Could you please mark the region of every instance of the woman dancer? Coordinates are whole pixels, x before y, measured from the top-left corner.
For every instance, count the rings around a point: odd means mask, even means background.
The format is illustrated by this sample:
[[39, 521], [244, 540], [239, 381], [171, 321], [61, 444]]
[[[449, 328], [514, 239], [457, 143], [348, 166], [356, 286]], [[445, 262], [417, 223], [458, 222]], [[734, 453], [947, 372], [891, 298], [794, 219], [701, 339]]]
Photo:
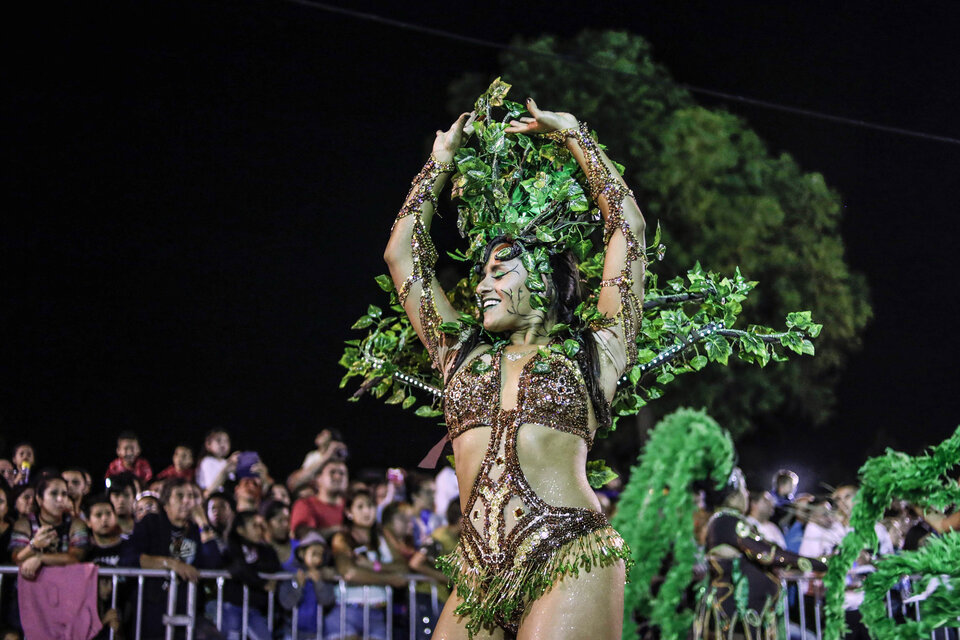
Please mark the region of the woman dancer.
[[[385, 256], [402, 305], [445, 382], [445, 418], [454, 451], [464, 517], [459, 548], [440, 562], [456, 588], [438, 620], [436, 638], [620, 638], [627, 546], [606, 521], [585, 474], [586, 455], [596, 430], [610, 424], [610, 405], [618, 380], [636, 361], [645, 265], [644, 220], [637, 205], [616, 168], [573, 115], [541, 110], [528, 98], [529, 117], [513, 120], [504, 133], [543, 134], [565, 146], [577, 161], [605, 222], [603, 278], [597, 305], [601, 318], [584, 327], [575, 311], [584, 297], [574, 254], [549, 246], [551, 234], [537, 233], [537, 240], [550, 251], [542, 282], [528, 280], [532, 241], [503, 236], [487, 243], [477, 294], [484, 329], [508, 340], [496, 347], [476, 337], [463, 343], [443, 332], [441, 324], [459, 319], [433, 274], [436, 253], [428, 233], [438, 195], [456, 167], [453, 161], [473, 114], [462, 114], [448, 131], [438, 131], [430, 158], [416, 179], [393, 227]], [[568, 325], [580, 346], [574, 356], [548, 348], [556, 325]]]

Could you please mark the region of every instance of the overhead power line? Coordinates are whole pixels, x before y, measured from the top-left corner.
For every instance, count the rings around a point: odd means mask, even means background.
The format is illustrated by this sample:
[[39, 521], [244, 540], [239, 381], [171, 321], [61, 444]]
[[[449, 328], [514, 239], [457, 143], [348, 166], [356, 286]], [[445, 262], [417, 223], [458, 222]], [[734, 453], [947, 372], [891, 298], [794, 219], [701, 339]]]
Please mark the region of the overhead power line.
[[[629, 72], [597, 65], [581, 59], [536, 51], [526, 48], [470, 36], [386, 17], [376, 14], [349, 9], [313, 0], [284, 0], [289, 3], [342, 15], [365, 21], [376, 23], [482, 47], [513, 52], [533, 56], [547, 57], [569, 63], [586, 66], [597, 70], [627, 75], [636, 75]], [[679, 86], [691, 92], [725, 100], [742, 103], [761, 108], [873, 130], [932, 141], [960, 145], [960, 139], [903, 128], [890, 126], [783, 104], [715, 90], [679, 82]]]

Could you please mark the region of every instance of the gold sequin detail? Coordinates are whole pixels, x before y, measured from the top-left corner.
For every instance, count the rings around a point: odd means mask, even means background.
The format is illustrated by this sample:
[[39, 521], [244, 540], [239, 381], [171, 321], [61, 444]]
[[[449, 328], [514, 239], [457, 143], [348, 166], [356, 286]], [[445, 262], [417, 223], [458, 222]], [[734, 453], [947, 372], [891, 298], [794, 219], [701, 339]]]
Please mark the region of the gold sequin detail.
[[435, 278], [434, 268], [437, 258], [437, 251], [424, 225], [422, 217], [422, 208], [425, 202], [430, 202], [436, 209], [437, 199], [433, 189], [437, 178], [442, 172], [452, 170], [447, 163], [438, 163], [431, 157], [414, 179], [404, 204], [397, 216], [394, 224], [411, 215], [415, 217], [411, 234], [411, 246], [412, 274], [403, 282], [398, 291], [398, 300], [404, 305], [414, 284], [418, 282], [421, 284], [419, 315], [424, 343], [435, 367], [440, 368], [439, 355], [440, 342], [445, 338], [439, 328], [443, 321], [435, 303], [432, 285]]
[[[463, 600], [456, 614], [468, 616], [468, 631], [497, 626], [515, 630], [526, 604], [547, 590], [558, 577], [630, 557], [622, 539], [610, 528], [603, 514], [587, 509], [546, 504], [532, 489], [524, 476], [516, 451], [518, 431], [523, 424], [539, 424], [592, 440], [588, 424], [588, 394], [577, 364], [559, 353], [537, 354], [524, 364], [519, 377], [517, 407], [506, 412], [499, 407], [503, 347], [480, 355], [491, 367], [478, 374], [468, 362], [455, 373], [445, 391], [445, 410], [451, 439], [476, 426], [491, 426], [491, 434], [486, 454], [466, 504], [473, 510], [474, 518], [463, 523], [460, 545], [455, 553], [441, 560], [441, 565], [457, 586], [457, 592]], [[507, 526], [508, 514], [512, 514], [516, 520]]]
[[602, 197], [606, 199], [608, 208], [604, 229], [604, 244], [608, 243], [614, 232], [620, 229], [626, 242], [626, 260], [619, 276], [602, 282], [600, 286], [616, 286], [619, 290], [621, 302], [619, 311], [614, 317], [594, 323], [593, 328], [598, 329], [618, 324], [622, 325], [628, 370], [636, 363], [638, 353], [636, 338], [640, 328], [642, 313], [642, 304], [633, 290], [634, 282], [631, 276], [633, 263], [639, 261], [645, 269], [647, 262], [642, 243], [633, 231], [623, 214], [623, 202], [627, 197], [634, 198], [633, 192], [612, 174], [601, 156], [601, 150], [591, 135], [586, 123], [581, 122], [578, 129], [566, 129], [546, 134], [552, 139], [562, 144], [568, 138], [574, 138], [583, 152], [587, 166], [587, 183], [592, 196], [597, 202]]

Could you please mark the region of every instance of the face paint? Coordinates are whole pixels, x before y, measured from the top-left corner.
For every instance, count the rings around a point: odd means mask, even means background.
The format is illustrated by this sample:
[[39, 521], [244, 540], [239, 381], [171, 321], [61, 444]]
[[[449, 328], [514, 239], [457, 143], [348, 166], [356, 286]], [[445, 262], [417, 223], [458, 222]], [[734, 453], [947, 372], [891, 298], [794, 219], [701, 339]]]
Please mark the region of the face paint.
[[542, 326], [545, 316], [544, 312], [533, 309], [530, 303], [530, 292], [525, 283], [528, 275], [519, 257], [503, 260], [496, 258], [502, 249], [510, 246], [505, 244], [497, 247], [492, 251], [483, 271], [483, 277], [476, 289], [482, 316], [484, 328], [491, 332], [524, 331], [538, 325]]

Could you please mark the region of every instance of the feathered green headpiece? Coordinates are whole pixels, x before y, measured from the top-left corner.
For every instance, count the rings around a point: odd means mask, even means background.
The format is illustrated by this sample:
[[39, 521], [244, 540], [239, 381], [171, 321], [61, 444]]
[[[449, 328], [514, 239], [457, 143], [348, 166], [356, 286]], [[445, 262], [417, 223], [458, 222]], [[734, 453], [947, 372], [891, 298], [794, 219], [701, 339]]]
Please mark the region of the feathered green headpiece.
[[[505, 99], [510, 86], [498, 78], [476, 102], [478, 121], [455, 157], [457, 169], [451, 180], [458, 205], [458, 228], [468, 247], [447, 253], [451, 258], [476, 265], [482, 262], [487, 245], [496, 238], [510, 238], [529, 274], [527, 285], [534, 295], [533, 305], [545, 305], [542, 275], [550, 272], [549, 255], [569, 249], [581, 260], [579, 269], [589, 291], [598, 292], [604, 258], [600, 213], [585, 193], [586, 178], [567, 149], [543, 137], [506, 133], [509, 121], [527, 114], [523, 105]], [[785, 331], [751, 324], [744, 329], [734, 329], [746, 298], [755, 285], [738, 271], [726, 278], [697, 265], [662, 284], [648, 266], [641, 329], [637, 337], [639, 363], [624, 375], [611, 408], [612, 417], [636, 414], [646, 403], [663, 395], [663, 388], [680, 375], [701, 370], [711, 361], [725, 366], [734, 353], [743, 361], [766, 366], [769, 362], [786, 360], [785, 352], [813, 355], [813, 342], [821, 328], [806, 311], [787, 314]], [[355, 377], [364, 379], [353, 400], [368, 392], [388, 403], [415, 409], [419, 417], [441, 416], [442, 383], [397, 299], [390, 276], [380, 275], [376, 282], [390, 297], [389, 306], [371, 305], [352, 327], [367, 334], [361, 339], [349, 340], [340, 363], [348, 370], [340, 385]], [[479, 314], [474, 295], [478, 277], [474, 271], [446, 291], [453, 307], [462, 311], [457, 321], [444, 323], [440, 329], [460, 338], [479, 329]], [[551, 332], [558, 338], [549, 348], [572, 357], [580, 347], [567, 325], [557, 324]], [[585, 327], [598, 317], [595, 293], [576, 312]], [[652, 267], [663, 252], [658, 228], [648, 247]], [[486, 339], [495, 345], [501, 338], [488, 335]]]

